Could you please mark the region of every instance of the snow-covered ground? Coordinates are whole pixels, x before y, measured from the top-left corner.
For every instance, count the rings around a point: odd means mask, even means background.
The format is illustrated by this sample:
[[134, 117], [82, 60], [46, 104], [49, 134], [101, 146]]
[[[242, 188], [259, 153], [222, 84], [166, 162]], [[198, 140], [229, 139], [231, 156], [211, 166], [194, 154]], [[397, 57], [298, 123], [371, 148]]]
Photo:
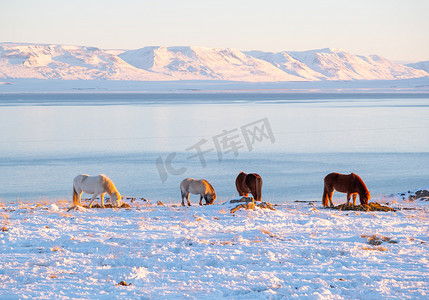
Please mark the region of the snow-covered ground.
[[[360, 299], [427, 299], [429, 292], [429, 214], [428, 201], [405, 202], [389, 198], [390, 206], [404, 209], [393, 212], [348, 212], [323, 209], [320, 203], [299, 203], [277, 206], [275, 211], [259, 209], [229, 213], [229, 205], [198, 206], [195, 198], [191, 197], [192, 207], [148, 205], [140, 201], [133, 202], [130, 209], [99, 209], [67, 211], [69, 202], [0, 205], [0, 299], [31, 298], [86, 298], [108, 299], [219, 298], [240, 299], [259, 298]], [[131, 285], [118, 285], [122, 280]]]

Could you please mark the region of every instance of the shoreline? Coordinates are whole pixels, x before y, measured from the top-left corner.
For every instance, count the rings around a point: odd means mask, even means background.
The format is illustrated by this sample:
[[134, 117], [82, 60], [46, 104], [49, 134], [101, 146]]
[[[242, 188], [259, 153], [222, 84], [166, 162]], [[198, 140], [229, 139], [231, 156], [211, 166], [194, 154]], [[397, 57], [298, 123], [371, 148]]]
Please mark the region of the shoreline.
[[368, 93], [391, 93], [395, 94], [408, 93], [429, 93], [429, 76], [419, 78], [391, 80], [372, 80], [304, 81], [250, 82], [241, 81], [197, 80], [157, 81], [135, 81], [113, 80], [63, 80], [41, 79], [0, 79], [0, 94], [40, 93], [44, 94], [55, 93], [84, 93], [88, 94], [97, 93], [138, 93], [142, 94], [153, 93], [184, 94], [207, 93], [211, 94], [264, 93], [274, 94], [279, 93], [291, 94], [296, 93], [300, 94], [305, 93], [311, 94], [324, 93], [344, 94], [355, 93], [363, 94]]

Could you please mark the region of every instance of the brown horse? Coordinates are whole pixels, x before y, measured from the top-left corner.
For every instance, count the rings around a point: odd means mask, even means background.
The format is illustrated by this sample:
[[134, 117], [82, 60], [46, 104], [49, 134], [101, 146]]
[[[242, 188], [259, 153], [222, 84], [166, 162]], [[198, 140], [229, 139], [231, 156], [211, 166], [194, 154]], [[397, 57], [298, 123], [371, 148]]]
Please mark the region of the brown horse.
[[369, 201], [371, 197], [370, 193], [367, 188], [362, 179], [357, 175], [353, 173], [347, 175], [336, 173], [329, 173], [324, 179], [324, 189], [322, 201], [324, 207], [330, 206], [333, 207], [332, 197], [335, 190], [343, 193], [347, 193], [347, 205], [349, 205], [351, 196], [353, 196], [353, 205], [356, 205], [356, 198], [358, 193], [360, 202], [360, 203], [368, 205], [368, 201]]
[[240, 172], [235, 181], [236, 187], [239, 194], [241, 196], [247, 197], [249, 192], [251, 193], [256, 201], [261, 201], [262, 180], [261, 176], [255, 173], [245, 174], [247, 173], [241, 172]]

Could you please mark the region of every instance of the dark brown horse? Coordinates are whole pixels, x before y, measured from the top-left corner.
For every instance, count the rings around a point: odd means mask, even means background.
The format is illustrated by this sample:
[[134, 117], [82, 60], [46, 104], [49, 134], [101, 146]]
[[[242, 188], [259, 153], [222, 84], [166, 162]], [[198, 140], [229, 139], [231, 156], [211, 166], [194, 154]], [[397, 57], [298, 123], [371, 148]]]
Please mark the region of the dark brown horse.
[[235, 182], [237, 190], [240, 196], [248, 197], [248, 193], [251, 193], [256, 201], [261, 201], [262, 180], [261, 176], [255, 173], [245, 174], [247, 173], [241, 172], [240, 172], [236, 179], [236, 182]]
[[369, 201], [371, 197], [370, 193], [367, 188], [362, 179], [357, 175], [353, 173], [347, 175], [336, 173], [329, 173], [324, 179], [324, 189], [322, 201], [324, 207], [330, 206], [333, 207], [332, 197], [335, 190], [343, 193], [347, 193], [347, 205], [349, 205], [351, 196], [353, 196], [353, 205], [356, 205], [356, 198], [358, 193], [360, 202], [360, 203], [368, 205], [368, 201]]

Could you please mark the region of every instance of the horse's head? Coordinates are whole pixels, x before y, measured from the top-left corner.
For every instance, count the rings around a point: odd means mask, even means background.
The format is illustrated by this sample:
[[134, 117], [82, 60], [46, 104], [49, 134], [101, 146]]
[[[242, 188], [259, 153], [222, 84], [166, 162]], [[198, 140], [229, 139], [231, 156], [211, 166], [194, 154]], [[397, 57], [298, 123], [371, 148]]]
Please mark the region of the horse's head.
[[362, 204], [368, 205], [370, 198], [371, 200], [371, 195], [369, 191], [366, 191], [363, 197], [360, 197], [361, 201], [361, 205]]
[[217, 197], [215, 193], [212, 194], [210, 193], [207, 194], [206, 195], [205, 193], [204, 198], [206, 202], [206, 204], [211, 204], [209, 205], [214, 204], [212, 203], [216, 200], [216, 196]]
[[121, 203], [121, 198], [122, 198], [119, 192], [115, 192], [117, 193], [113, 193], [111, 197], [112, 204], [117, 207], [120, 207]]

